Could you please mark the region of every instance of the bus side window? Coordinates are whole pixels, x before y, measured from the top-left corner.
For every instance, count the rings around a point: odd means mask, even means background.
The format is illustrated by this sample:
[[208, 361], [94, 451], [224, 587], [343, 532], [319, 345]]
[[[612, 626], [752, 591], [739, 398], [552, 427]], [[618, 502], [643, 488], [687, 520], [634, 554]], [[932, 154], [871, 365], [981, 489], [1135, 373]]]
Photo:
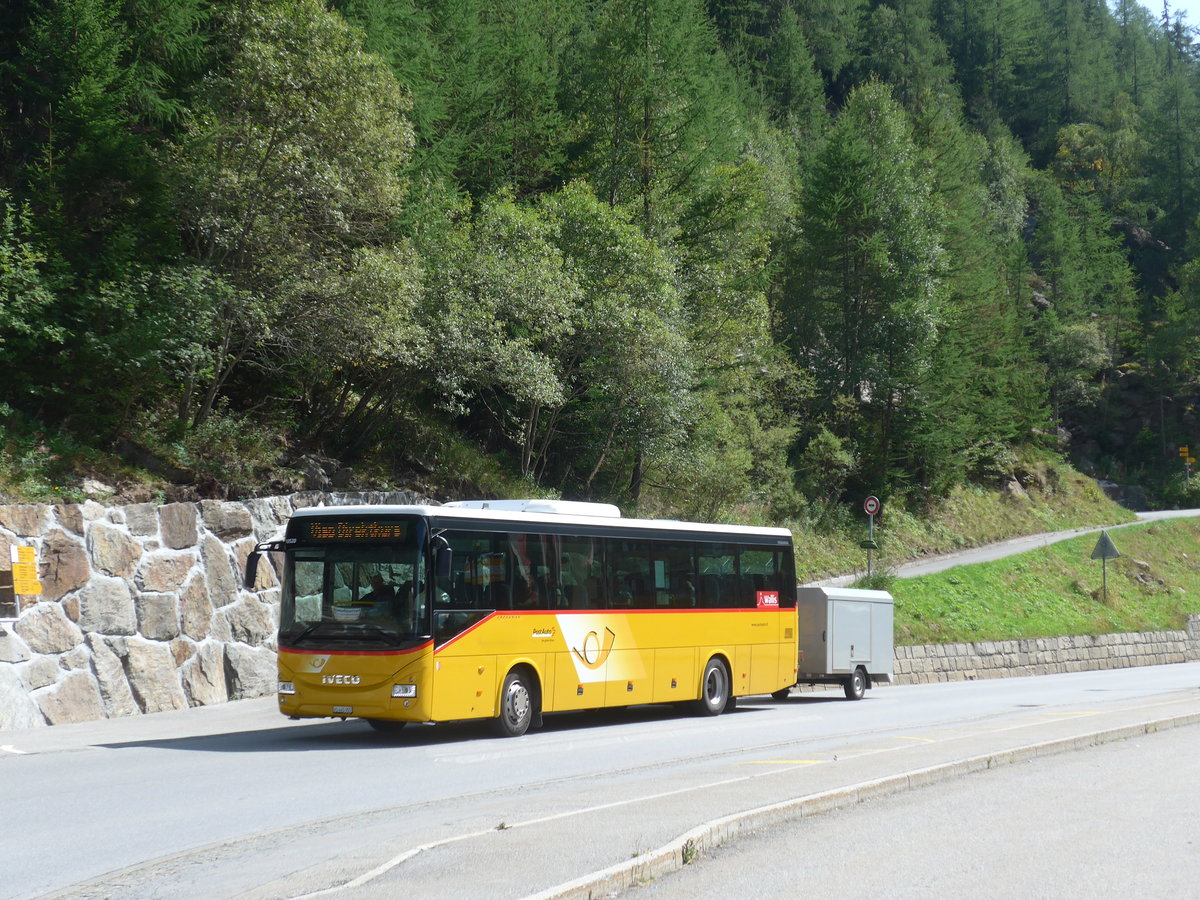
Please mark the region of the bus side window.
[[602, 581], [597, 575], [590, 575], [585, 578], [584, 584], [585, 596], [585, 604], [587, 608], [595, 609], [604, 608], [606, 604]]
[[492, 609], [511, 609], [511, 598], [509, 594], [509, 586], [503, 582], [493, 582], [484, 588], [483, 608]]
[[706, 608], [735, 608], [742, 605], [738, 589], [738, 563], [736, 547], [728, 544], [701, 544], [698, 548], [698, 570], [700, 578], [700, 605]]
[[777, 550], [752, 548], [743, 548], [741, 555], [741, 570], [743, 574], [743, 589], [745, 593], [743, 605], [754, 607], [759, 605], [761, 596], [765, 593], [772, 592], [779, 598], [783, 596], [783, 585], [781, 575], [781, 552]]

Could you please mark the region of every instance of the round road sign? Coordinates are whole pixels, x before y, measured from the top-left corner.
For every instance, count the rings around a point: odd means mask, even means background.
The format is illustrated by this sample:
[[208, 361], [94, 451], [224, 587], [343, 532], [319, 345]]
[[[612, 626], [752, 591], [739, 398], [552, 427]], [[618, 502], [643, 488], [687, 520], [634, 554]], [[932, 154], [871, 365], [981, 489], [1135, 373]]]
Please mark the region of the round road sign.
[[868, 515], [873, 516], [878, 513], [881, 505], [879, 499], [874, 496], [869, 496], [864, 502], [864, 510]]

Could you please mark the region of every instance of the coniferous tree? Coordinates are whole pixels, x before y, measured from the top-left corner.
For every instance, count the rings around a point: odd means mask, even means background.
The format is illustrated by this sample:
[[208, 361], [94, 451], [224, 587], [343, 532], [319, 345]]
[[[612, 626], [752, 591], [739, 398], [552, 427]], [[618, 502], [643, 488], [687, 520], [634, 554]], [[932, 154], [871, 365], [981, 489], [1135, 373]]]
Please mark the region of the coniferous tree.
[[640, 223], [653, 237], [668, 233], [680, 205], [699, 189], [708, 171], [735, 157], [738, 136], [735, 100], [728, 89], [729, 73], [717, 51], [716, 34], [698, 2], [691, 0], [609, 0], [598, 7], [593, 28], [587, 35], [571, 87], [577, 104], [572, 111], [581, 127], [581, 139], [574, 155], [573, 170], [588, 173], [600, 197], [613, 205], [630, 204], [636, 208]]
[[907, 439], [909, 471], [937, 496], [968, 476], [995, 476], [1000, 449], [1012, 443], [1030, 441], [1033, 428], [1040, 426], [1035, 357], [1026, 337], [1024, 278], [1006, 275], [1006, 257], [1021, 254], [1020, 233], [1023, 226], [1025, 159], [999, 156], [982, 136], [970, 134], [950, 107], [927, 104], [916, 118], [916, 137], [932, 179], [944, 252], [941, 274], [944, 299], [934, 361], [920, 395], [924, 413]]
[[889, 482], [898, 432], [905, 425], [914, 397], [928, 373], [941, 316], [938, 276], [941, 253], [929, 183], [916, 152], [909, 119], [881, 83], [871, 83], [855, 91], [834, 126], [806, 182], [800, 226], [804, 238], [791, 263], [783, 313], [787, 339], [802, 366], [815, 374], [817, 414], [837, 435], [852, 437], [862, 456], [865, 475], [882, 484]]
[[1168, 41], [1166, 57], [1168, 65], [1149, 102], [1146, 116], [1150, 147], [1149, 166], [1151, 189], [1163, 210], [1165, 220], [1158, 230], [1162, 239], [1170, 246], [1178, 248], [1182, 243], [1195, 215], [1197, 200], [1200, 196], [1200, 150], [1194, 137], [1200, 129], [1200, 93], [1194, 68], [1186, 64], [1180, 53], [1180, 41], [1173, 39]]
[[1034, 130], [1029, 120], [1030, 76], [1037, 65], [1037, 37], [1046, 28], [1042, 6], [1027, 0], [934, 0], [932, 18], [950, 53], [968, 114], [985, 128], [1001, 121], [1027, 140]]

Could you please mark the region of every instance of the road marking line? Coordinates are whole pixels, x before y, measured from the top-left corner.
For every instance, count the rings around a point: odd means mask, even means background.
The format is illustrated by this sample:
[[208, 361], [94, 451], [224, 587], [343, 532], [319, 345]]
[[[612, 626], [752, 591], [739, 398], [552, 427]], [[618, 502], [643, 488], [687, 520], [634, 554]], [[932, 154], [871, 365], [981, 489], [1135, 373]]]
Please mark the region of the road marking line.
[[1074, 718], [1092, 716], [1101, 714], [1099, 711], [1079, 711], [1077, 712], [1069, 712], [1049, 713], [1043, 714], [1048, 718]]
[[827, 760], [756, 760], [737, 763], [737, 765], [815, 765], [827, 762]]
[[[602, 811], [735, 784], [775, 774], [785, 770], [774, 770], [763, 773], [740, 776], [649, 795], [645, 795], [562, 812], [505, 825], [505, 830], [532, 826]], [[303, 900], [330, 895], [362, 886], [422, 852], [443, 846], [492, 834], [498, 829], [494, 828], [452, 836], [405, 850], [368, 871], [348, 881], [315, 891], [299, 895], [289, 895], [289, 900]]]
[[20, 755], [27, 755], [27, 751], [20, 750], [11, 745], [0, 745], [0, 751]]

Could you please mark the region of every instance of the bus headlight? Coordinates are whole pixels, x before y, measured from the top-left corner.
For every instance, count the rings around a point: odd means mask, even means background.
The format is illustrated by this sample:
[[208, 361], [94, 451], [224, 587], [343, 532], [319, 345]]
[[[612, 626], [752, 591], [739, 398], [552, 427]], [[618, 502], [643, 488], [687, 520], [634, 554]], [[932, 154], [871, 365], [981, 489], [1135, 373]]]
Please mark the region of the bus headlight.
[[278, 693], [282, 695], [294, 695], [296, 692], [294, 683], [290, 681], [280, 681], [278, 684]]
[[392, 686], [391, 698], [415, 698], [417, 695], [417, 686], [414, 684], [396, 684]]

